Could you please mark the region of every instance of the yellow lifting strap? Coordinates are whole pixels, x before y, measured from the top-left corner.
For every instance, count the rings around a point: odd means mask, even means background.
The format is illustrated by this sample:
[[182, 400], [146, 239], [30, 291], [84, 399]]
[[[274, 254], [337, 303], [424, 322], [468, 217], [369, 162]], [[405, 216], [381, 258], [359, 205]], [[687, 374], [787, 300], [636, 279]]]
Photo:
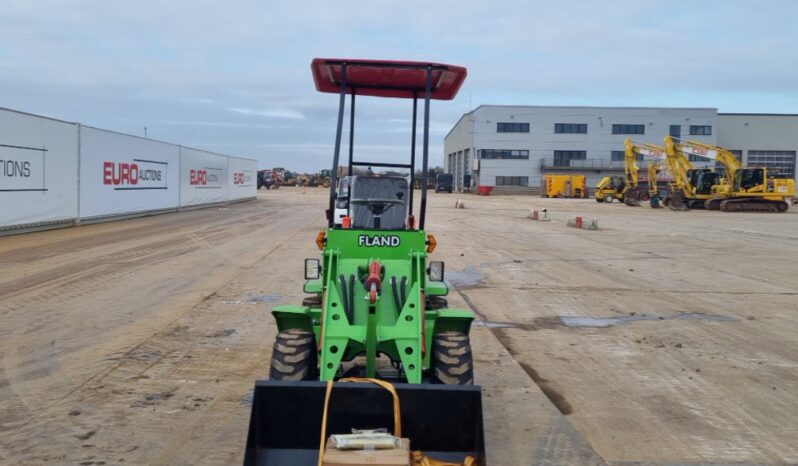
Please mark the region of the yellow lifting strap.
[[[393, 435], [401, 438], [401, 415], [399, 398], [394, 386], [390, 383], [383, 380], [368, 378], [349, 377], [340, 379], [339, 382], [348, 382], [373, 383], [377, 385], [391, 393], [393, 399], [394, 425]], [[442, 462], [428, 457], [420, 451], [412, 451], [411, 456], [413, 466], [477, 466], [475, 458], [469, 455], [463, 463], [458, 463]], [[323, 466], [323, 461], [326, 439], [326, 432], [329, 402], [333, 386], [333, 381], [327, 381], [321, 428], [321, 433], [319, 453], [318, 466]]]

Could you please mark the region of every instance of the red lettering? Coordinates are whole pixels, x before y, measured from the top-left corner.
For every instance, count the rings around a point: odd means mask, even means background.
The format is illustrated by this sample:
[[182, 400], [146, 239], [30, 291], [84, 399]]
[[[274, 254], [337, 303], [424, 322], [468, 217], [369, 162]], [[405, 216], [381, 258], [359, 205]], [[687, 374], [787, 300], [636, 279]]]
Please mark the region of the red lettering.
[[207, 170], [196, 170], [192, 169], [190, 172], [190, 185], [207, 185]]
[[103, 163], [103, 184], [109, 185], [112, 184], [112, 180], [114, 168], [115, 163], [107, 161]]
[[129, 175], [130, 184], [136, 185], [138, 183], [139, 179], [139, 168], [137, 164], [134, 163], [129, 165], [130, 171], [130, 177]]
[[133, 163], [123, 163], [107, 162], [107, 161], [103, 163], [103, 184], [110, 185], [120, 185], [129, 184], [134, 185], [138, 184], [139, 178], [139, 168], [137, 164]]

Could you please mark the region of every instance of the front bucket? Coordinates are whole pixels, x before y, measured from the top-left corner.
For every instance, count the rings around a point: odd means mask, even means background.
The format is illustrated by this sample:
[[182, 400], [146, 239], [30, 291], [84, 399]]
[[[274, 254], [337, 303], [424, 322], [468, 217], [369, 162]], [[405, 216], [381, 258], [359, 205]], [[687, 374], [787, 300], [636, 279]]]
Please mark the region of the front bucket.
[[[317, 464], [326, 383], [321, 382], [256, 381], [244, 462], [244, 466], [313, 466]], [[486, 466], [480, 387], [424, 384], [394, 384], [401, 403], [402, 436], [411, 439], [411, 450], [420, 450], [434, 459], [453, 462], [462, 462], [468, 454], [476, 457], [478, 465]], [[329, 407], [327, 434], [351, 433], [351, 429], [391, 428], [393, 424], [393, 407], [390, 393], [376, 385], [360, 383], [336, 383], [332, 391]]]

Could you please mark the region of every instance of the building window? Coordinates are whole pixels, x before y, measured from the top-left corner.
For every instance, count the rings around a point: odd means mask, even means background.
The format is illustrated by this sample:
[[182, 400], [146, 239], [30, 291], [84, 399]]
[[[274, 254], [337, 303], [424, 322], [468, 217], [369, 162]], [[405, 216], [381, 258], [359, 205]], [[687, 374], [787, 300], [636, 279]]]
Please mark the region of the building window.
[[496, 176], [496, 186], [528, 186], [528, 177], [524, 176]]
[[712, 161], [712, 159], [692, 154], [688, 154], [688, 157], [689, 161], [694, 162], [708, 162]]
[[[619, 161], [623, 162], [625, 159], [625, 151], [612, 151], [611, 154], [611, 160], [614, 161]], [[636, 155], [636, 159], [639, 163], [640, 162], [644, 161], [644, 158], [643, 154], [638, 154]]]
[[503, 122], [497, 122], [497, 132], [502, 133], [530, 133], [530, 123]]
[[478, 151], [480, 159], [529, 159], [529, 150], [516, 150], [494, 149], [481, 149]]
[[690, 125], [690, 135], [708, 136], [712, 134], [712, 126], [697, 125]]
[[768, 168], [768, 177], [789, 178], [794, 178], [796, 165], [796, 151], [764, 150], [748, 150], [748, 161], [747, 165], [751, 166]]
[[575, 151], [571, 150], [567, 151], [562, 151], [554, 150], [554, 167], [570, 167], [570, 160], [586, 160], [586, 151]]
[[555, 123], [554, 133], [580, 133], [587, 134], [587, 124], [575, 123]]
[[676, 138], [681, 138], [681, 125], [670, 125], [669, 130], [669, 135]]
[[637, 124], [612, 124], [612, 134], [645, 134], [645, 125]]

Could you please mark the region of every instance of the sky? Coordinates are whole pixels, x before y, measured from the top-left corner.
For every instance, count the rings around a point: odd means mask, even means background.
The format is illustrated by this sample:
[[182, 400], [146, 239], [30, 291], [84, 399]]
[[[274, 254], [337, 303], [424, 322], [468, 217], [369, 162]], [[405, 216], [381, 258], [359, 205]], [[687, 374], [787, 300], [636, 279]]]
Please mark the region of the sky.
[[[501, 1], [263, 1], [228, 0], [222, 1], [4, 0], [0, 13], [0, 106], [137, 135], [147, 134], [152, 138], [231, 155], [258, 158], [260, 168], [282, 167], [310, 172], [331, 166], [338, 98], [315, 91], [309, 66], [313, 57], [335, 57], [435, 61], [466, 66], [469, 74], [456, 100], [432, 102], [430, 165], [443, 165], [443, 137], [464, 113], [482, 104], [713, 107], [725, 112], [798, 113], [798, 0], [705, 0]], [[355, 158], [405, 162], [409, 154], [411, 103], [405, 100], [360, 98], [357, 105]]]

